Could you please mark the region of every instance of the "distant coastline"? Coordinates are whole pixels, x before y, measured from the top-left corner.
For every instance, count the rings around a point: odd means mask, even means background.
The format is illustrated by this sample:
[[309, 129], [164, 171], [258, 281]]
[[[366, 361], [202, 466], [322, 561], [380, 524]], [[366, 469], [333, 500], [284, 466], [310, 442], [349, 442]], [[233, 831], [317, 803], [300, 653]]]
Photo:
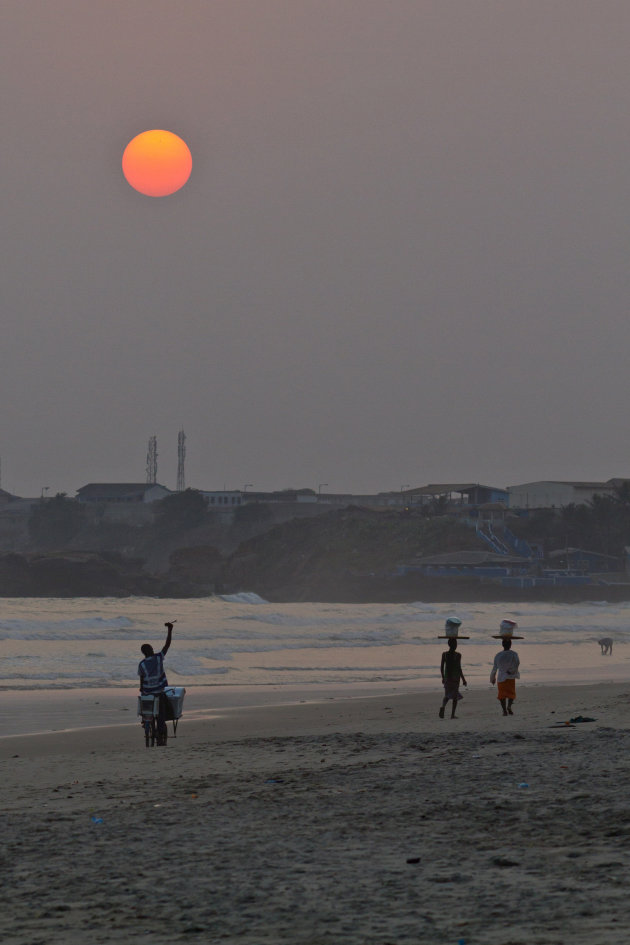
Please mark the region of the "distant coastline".
[[[0, 597], [122, 597], [191, 598], [250, 591], [274, 602], [397, 603], [419, 601], [544, 601], [565, 602], [630, 600], [630, 577], [625, 557], [585, 550], [595, 539], [589, 532], [572, 535], [573, 548], [550, 519], [548, 534], [541, 530], [536, 550], [510, 532], [511, 552], [504, 543], [502, 552], [490, 547], [478, 530], [450, 515], [428, 517], [422, 514], [351, 507], [315, 516], [246, 520], [222, 525], [204, 513], [201, 519], [160, 521], [151, 525], [110, 527], [96, 519], [70, 534], [34, 530], [0, 554]], [[77, 512], [63, 500], [57, 510], [63, 517]], [[498, 531], [492, 533], [499, 550]]]
[[630, 599], [630, 583], [596, 583], [574, 586], [506, 587], [490, 580], [456, 577], [429, 577], [411, 573], [402, 576], [324, 572], [312, 570], [297, 574], [286, 574], [281, 582], [276, 574], [266, 579], [243, 568], [240, 582], [208, 580], [193, 579], [181, 573], [150, 574], [143, 570], [140, 563], [117, 556], [85, 552], [54, 552], [28, 555], [8, 554], [0, 555], [0, 597], [9, 598], [135, 597], [176, 598], [210, 597], [216, 594], [230, 594], [246, 591], [253, 592], [272, 602], [386, 603], [429, 602], [501, 602], [506, 601], [572, 603], [591, 601], [621, 602]]

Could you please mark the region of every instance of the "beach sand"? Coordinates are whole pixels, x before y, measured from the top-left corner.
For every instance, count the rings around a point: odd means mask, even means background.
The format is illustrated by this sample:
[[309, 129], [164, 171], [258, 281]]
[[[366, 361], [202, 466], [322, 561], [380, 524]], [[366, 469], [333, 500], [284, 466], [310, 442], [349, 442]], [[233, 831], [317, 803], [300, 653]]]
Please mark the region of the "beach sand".
[[[167, 748], [145, 749], [139, 723], [0, 738], [2, 774], [3, 908], [0, 914], [0, 940], [7, 945], [111, 943], [236, 942], [251, 945], [372, 945], [465, 942], [469, 945], [557, 945], [624, 941], [630, 919], [627, 885], [630, 824], [626, 785], [630, 766], [629, 687], [619, 684], [591, 686], [519, 686], [514, 717], [504, 718], [490, 687], [466, 694], [455, 720], [437, 718], [441, 692], [403, 692], [344, 699], [321, 693], [322, 702], [226, 708], [183, 718]], [[571, 727], [553, 725], [579, 715], [597, 719]], [[65, 696], [48, 693], [52, 705]]]

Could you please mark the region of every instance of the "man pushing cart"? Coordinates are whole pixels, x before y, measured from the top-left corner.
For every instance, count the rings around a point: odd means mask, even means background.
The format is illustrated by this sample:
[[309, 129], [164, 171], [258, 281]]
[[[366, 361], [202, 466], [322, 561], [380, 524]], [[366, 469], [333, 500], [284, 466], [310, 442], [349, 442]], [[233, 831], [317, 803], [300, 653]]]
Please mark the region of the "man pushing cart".
[[164, 659], [172, 643], [173, 622], [165, 622], [167, 630], [167, 638], [160, 652], [155, 653], [152, 646], [146, 642], [140, 648], [145, 658], [138, 664], [138, 674], [140, 681], [139, 713], [146, 728], [147, 722], [155, 720], [157, 725], [156, 742], [157, 746], [166, 746], [168, 737], [166, 721], [169, 718], [173, 720], [175, 729], [182, 712], [184, 689], [174, 689], [169, 687], [164, 668]]

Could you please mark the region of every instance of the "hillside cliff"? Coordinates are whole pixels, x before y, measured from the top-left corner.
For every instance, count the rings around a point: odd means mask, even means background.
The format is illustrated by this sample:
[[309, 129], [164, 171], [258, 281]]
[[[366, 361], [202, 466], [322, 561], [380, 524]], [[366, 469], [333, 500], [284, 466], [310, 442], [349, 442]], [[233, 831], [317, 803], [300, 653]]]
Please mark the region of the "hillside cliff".
[[231, 525], [210, 518], [190, 524], [168, 522], [140, 528], [102, 523], [82, 524], [68, 540], [55, 546], [49, 532], [45, 533], [38, 547], [28, 547], [19, 552], [0, 554], [0, 596], [139, 596], [185, 597], [251, 591], [270, 601], [314, 601], [347, 602], [474, 600], [630, 600], [630, 586], [626, 584], [581, 587], [510, 589], [474, 578], [427, 578], [412, 570], [400, 577], [398, 565], [413, 565], [422, 558], [445, 553], [488, 552], [475, 530], [448, 515], [427, 516], [419, 511], [383, 510], [350, 507], [282, 521], [251, 514]]
[[448, 518], [428, 518], [397, 511], [377, 511], [355, 508], [347, 508], [306, 520], [286, 522], [241, 543], [236, 552], [223, 562], [218, 579], [226, 587], [252, 590], [271, 600], [357, 600], [371, 595], [370, 587], [379, 596], [391, 582], [391, 574], [398, 565], [432, 553], [479, 548], [480, 543], [474, 531]]

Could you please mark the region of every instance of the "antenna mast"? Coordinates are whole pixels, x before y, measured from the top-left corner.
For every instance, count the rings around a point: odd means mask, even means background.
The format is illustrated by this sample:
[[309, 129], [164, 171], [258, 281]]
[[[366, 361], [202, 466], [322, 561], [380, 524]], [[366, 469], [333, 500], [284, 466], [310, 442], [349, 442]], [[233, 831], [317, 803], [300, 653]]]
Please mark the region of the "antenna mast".
[[186, 448], [185, 444], [186, 436], [184, 431], [182, 428], [178, 434], [178, 457], [177, 478], [176, 491], [181, 492], [185, 490], [185, 464]]
[[157, 437], [154, 435], [149, 438], [146, 465], [146, 484], [155, 484], [157, 481]]

